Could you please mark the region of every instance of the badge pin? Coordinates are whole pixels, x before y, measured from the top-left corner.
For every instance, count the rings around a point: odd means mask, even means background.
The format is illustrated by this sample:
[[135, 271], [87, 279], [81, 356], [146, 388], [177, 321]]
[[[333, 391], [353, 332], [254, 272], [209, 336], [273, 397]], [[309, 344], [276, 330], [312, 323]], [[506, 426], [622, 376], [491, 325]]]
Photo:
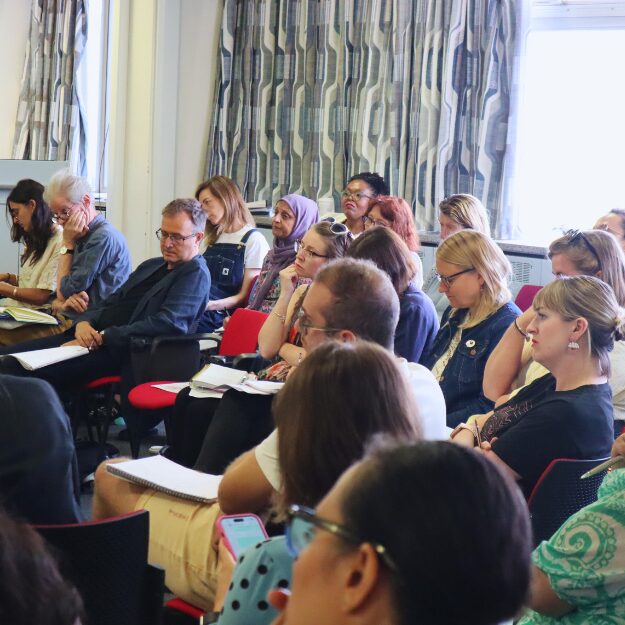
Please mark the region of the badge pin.
[[471, 339], [469, 340], [467, 340], [465, 344], [467, 346], [465, 347], [471, 348], [475, 346], [475, 340]]

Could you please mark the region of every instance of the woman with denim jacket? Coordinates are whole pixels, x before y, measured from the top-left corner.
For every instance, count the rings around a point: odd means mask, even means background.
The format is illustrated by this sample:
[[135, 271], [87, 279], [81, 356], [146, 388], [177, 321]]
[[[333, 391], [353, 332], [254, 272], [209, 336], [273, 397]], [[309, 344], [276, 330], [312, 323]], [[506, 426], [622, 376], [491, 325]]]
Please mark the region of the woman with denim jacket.
[[510, 265], [500, 248], [487, 235], [471, 230], [462, 230], [449, 237], [442, 242], [436, 253], [436, 269], [440, 281], [439, 290], [447, 295], [451, 306], [445, 311], [431, 354], [425, 364], [430, 368], [440, 384], [447, 406], [447, 425], [452, 428], [473, 414], [486, 412], [492, 409], [493, 403], [482, 394], [484, 368], [490, 354], [507, 328], [521, 312], [511, 300], [511, 294], [507, 286], [507, 280], [511, 270]]

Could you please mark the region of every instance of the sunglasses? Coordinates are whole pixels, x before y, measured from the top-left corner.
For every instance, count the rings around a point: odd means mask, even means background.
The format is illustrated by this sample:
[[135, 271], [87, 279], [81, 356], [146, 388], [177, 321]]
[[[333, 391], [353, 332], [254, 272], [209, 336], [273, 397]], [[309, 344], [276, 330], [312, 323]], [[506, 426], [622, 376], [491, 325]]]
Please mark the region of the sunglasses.
[[330, 216], [322, 219], [321, 222], [326, 222], [330, 224], [330, 232], [335, 235], [339, 236], [351, 233], [345, 224], [337, 221], [336, 218]]
[[356, 546], [366, 542], [370, 544], [386, 565], [394, 571], [398, 571], [397, 566], [383, 545], [362, 539], [346, 527], [319, 517], [312, 509], [292, 504], [289, 509], [288, 514], [289, 518], [286, 530], [286, 546], [290, 554], [295, 558], [314, 540], [316, 529], [329, 532]]
[[577, 240], [581, 240], [596, 259], [598, 264], [598, 270], [601, 271], [602, 267], [601, 261], [597, 251], [582, 231], [576, 229], [572, 229], [565, 232], [563, 236], [568, 239], [569, 244], [573, 243]]

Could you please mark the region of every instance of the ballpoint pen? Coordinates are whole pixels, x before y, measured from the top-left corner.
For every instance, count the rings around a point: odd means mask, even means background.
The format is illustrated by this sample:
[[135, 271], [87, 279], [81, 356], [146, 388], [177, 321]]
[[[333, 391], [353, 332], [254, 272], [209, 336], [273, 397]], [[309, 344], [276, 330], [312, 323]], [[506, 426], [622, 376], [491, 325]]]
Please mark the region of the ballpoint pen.
[[598, 465], [581, 476], [580, 479], [585, 479], [593, 476], [605, 470], [613, 467], [621, 463], [625, 464], [625, 457], [621, 456], [616, 456]]

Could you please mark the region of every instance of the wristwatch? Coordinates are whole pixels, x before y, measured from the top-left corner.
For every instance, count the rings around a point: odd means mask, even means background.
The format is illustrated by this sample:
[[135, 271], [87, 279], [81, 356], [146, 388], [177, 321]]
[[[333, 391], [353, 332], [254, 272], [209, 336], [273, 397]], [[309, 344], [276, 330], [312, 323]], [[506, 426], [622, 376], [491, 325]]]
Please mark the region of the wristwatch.
[[72, 255], [74, 254], [74, 250], [73, 248], [69, 248], [65, 246], [61, 246], [60, 250], [60, 254], [63, 255], [68, 254]]

